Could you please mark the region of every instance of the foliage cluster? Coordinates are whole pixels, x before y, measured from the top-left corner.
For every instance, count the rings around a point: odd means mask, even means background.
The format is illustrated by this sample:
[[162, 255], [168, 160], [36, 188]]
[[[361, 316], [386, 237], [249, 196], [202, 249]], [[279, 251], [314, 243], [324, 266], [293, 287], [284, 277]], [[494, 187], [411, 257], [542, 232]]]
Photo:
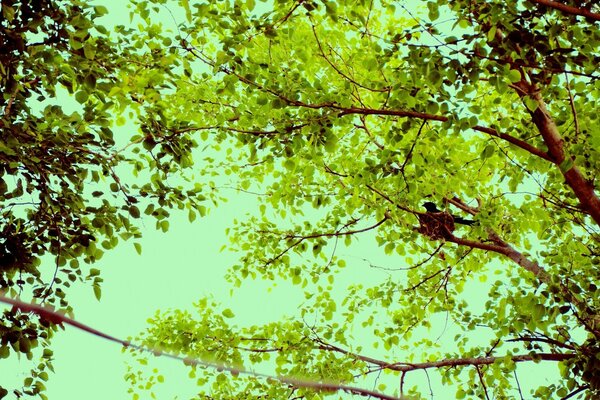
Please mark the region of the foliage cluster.
[[[3, 54], [2, 174], [3, 251], [2, 286], [14, 292], [31, 288], [33, 297], [70, 310], [62, 291], [72, 281], [89, 279], [99, 288], [98, 270], [84, 278], [78, 259], [92, 263], [120, 240], [140, 235], [134, 222], [143, 213], [157, 218], [157, 228], [168, 230], [169, 207], [189, 208], [191, 220], [204, 211], [201, 201], [219, 196], [216, 180], [228, 179], [241, 190], [257, 194], [259, 216], [241, 222], [230, 230], [232, 250], [244, 253], [227, 277], [237, 287], [246, 279], [284, 279], [303, 288], [307, 297], [296, 319], [242, 329], [229, 322], [233, 313], [201, 299], [198, 318], [182, 311], [159, 313], [144, 337], [143, 343], [246, 367], [269, 366], [279, 375], [300, 376], [343, 384], [361, 384], [384, 370], [401, 383], [391, 388], [381, 381], [375, 389], [401, 397], [427, 398], [422, 387], [410, 387], [410, 371], [435, 369], [443, 383], [456, 386], [456, 398], [592, 398], [600, 392], [600, 310], [598, 282], [600, 205], [595, 177], [600, 169], [600, 136], [596, 104], [600, 93], [598, 8], [593, 2], [532, 0], [506, 1], [429, 0], [416, 9], [407, 2], [348, 0], [172, 2], [132, 1], [133, 28], [118, 26], [113, 38], [94, 20], [107, 9], [54, 1], [30, 10], [20, 2], [3, 2], [2, 40], [13, 49]], [[189, 375], [198, 381], [200, 398], [322, 398], [332, 393], [193, 368]], [[383, 281], [370, 283], [362, 266], [339, 255], [339, 247], [355, 245], [359, 235], [373, 237], [396, 266]], [[29, 336], [51, 331], [23, 314], [4, 312], [2, 348], [19, 350]], [[418, 227], [425, 200], [478, 221], [477, 225], [461, 227], [439, 220], [448, 229], [436, 232]], [[532, 394], [522, 393], [517, 374], [517, 363], [557, 362], [562, 377], [553, 384], [531, 383]], [[138, 120], [141, 133], [114, 140], [110, 123], [122, 124], [127, 111]], [[132, 369], [128, 377], [135, 397], [161, 380], [157, 375], [146, 376]], [[69, 114], [52, 101], [59, 86], [72, 94], [80, 109]], [[57, 272], [51, 280], [41, 279], [43, 254], [51, 254]], [[359, 279], [339, 295], [339, 280], [350, 269]], [[432, 338], [440, 332], [453, 331], [452, 346]], [[129, 164], [138, 180], [124, 180], [120, 173]], [[32, 111], [36, 102], [50, 101], [40, 116]], [[206, 157], [196, 151], [200, 143], [211, 150]], [[175, 174], [184, 184], [168, 185]]]

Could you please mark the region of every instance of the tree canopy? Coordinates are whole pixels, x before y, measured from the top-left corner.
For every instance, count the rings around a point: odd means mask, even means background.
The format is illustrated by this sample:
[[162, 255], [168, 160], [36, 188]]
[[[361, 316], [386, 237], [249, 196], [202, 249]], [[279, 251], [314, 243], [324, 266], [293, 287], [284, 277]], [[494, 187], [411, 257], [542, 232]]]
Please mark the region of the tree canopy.
[[[198, 382], [198, 398], [336, 398], [338, 388], [375, 385], [374, 390], [357, 393], [377, 398], [430, 398], [429, 389], [410, 382], [418, 369], [427, 371], [453, 390], [457, 398], [593, 398], [600, 394], [600, 307], [598, 289], [600, 202], [596, 177], [600, 167], [600, 134], [598, 127], [600, 8], [592, 1], [421, 1], [225, 1], [202, 3], [133, 0], [131, 27], [117, 26], [113, 33], [93, 21], [110, 10], [71, 2], [49, 2], [41, 7], [3, 1], [2, 40], [9, 51], [2, 53], [2, 214], [2, 285], [12, 296], [27, 288], [33, 298], [71, 312], [63, 291], [73, 281], [91, 280], [99, 298], [100, 271], [80, 267], [79, 259], [91, 264], [120, 240], [139, 237], [138, 218], [155, 218], [157, 228], [168, 231], [169, 208], [188, 209], [190, 221], [205, 213], [204, 200], [224, 198], [223, 184], [256, 195], [256, 212], [230, 229], [229, 249], [243, 254], [227, 275], [234, 288], [251, 279], [285, 280], [304, 289], [306, 300], [289, 319], [260, 326], [237, 327], [231, 311], [202, 298], [196, 316], [185, 311], [159, 312], [141, 339], [143, 344], [246, 369], [271, 369], [273, 376], [299, 377], [330, 384], [317, 390], [288, 381], [274, 381], [191, 365], [190, 377]], [[9, 356], [9, 345], [30, 357], [39, 337], [48, 340], [56, 326], [15, 310], [3, 313], [1, 354]], [[373, 240], [389, 259], [387, 266], [343, 257], [341, 248], [355, 246], [361, 235]], [[531, 393], [522, 390], [517, 364], [555, 363], [555, 383], [528, 382]], [[144, 374], [134, 364], [128, 377], [135, 398], [161, 380], [159, 372]], [[128, 137], [112, 138], [111, 124], [123, 124], [128, 113], [140, 130]], [[77, 100], [71, 113], [52, 100], [59, 87]], [[374, 283], [368, 275], [380, 267], [388, 271], [386, 277]], [[37, 393], [41, 366], [27, 386]], [[56, 272], [45, 278], [42, 264], [54, 262]], [[422, 208], [427, 201], [437, 205], [439, 212]]]

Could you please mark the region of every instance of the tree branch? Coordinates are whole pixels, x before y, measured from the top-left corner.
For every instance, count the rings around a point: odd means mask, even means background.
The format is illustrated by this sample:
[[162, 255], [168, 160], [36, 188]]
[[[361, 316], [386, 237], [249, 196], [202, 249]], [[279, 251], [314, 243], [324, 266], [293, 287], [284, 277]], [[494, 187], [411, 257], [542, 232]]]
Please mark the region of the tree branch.
[[[495, 357], [491, 356], [470, 358], [445, 359], [439, 361], [419, 363], [393, 362], [393, 363], [387, 362], [348, 351], [337, 346], [326, 343], [319, 339], [316, 341], [320, 343], [318, 349], [338, 352], [367, 363], [377, 365], [385, 369], [402, 372], [408, 372], [418, 370], [446, 367], [488, 365], [505, 359], [505, 357]], [[575, 357], [576, 353], [540, 353], [533, 355], [528, 354], [511, 356], [512, 362], [522, 362], [538, 360], [551, 361], [564, 361]]]
[[542, 281], [546, 283], [550, 283], [550, 276], [538, 263], [530, 260], [528, 258], [505, 242], [500, 239], [498, 235], [493, 232], [490, 232], [490, 238], [497, 244], [492, 244], [473, 241], [452, 235], [448, 240], [449, 241], [457, 244], [489, 251], [492, 251], [503, 255], [509, 258], [522, 267], [531, 272]]
[[[354, 107], [350, 108], [346, 108], [335, 105], [330, 105], [330, 107], [341, 111], [339, 115], [355, 114], [368, 115], [385, 115], [401, 117], [406, 117], [434, 121], [445, 122], [449, 120], [449, 117], [413, 111], [397, 110], [389, 110], [358, 108]], [[471, 129], [497, 137], [525, 150], [530, 153], [548, 161], [552, 161], [552, 159], [547, 153], [524, 141], [510, 135], [499, 132], [495, 129], [479, 125], [474, 125]]]
[[[447, 367], [454, 367], [468, 365], [488, 365], [493, 364], [497, 361], [501, 361], [505, 357], [491, 357], [464, 358], [454, 359], [448, 359], [434, 362], [416, 363], [398, 363], [396, 371], [411, 371], [425, 369]], [[545, 361], [565, 361], [573, 358], [577, 355], [573, 353], [539, 353], [534, 356], [528, 354], [512, 356], [511, 359], [514, 362], [520, 362], [533, 361], [538, 359]]]
[[[285, 235], [286, 240], [291, 238], [304, 240], [309, 239], [324, 237], [336, 237], [343, 236], [352, 235], [365, 232], [376, 228], [381, 225], [388, 220], [387, 214], [382, 219], [373, 225], [363, 228], [357, 230], [353, 230], [342, 232], [341, 230], [353, 224], [347, 224], [342, 227], [334, 232], [316, 233], [310, 234], [305, 236], [295, 234]], [[353, 223], [358, 221], [359, 220], [353, 221]]]
[[281, 383], [297, 387], [302, 387], [312, 389], [318, 391], [342, 391], [368, 397], [384, 400], [408, 400], [403, 397], [394, 397], [370, 390], [345, 385], [334, 382], [320, 381], [316, 381], [288, 376], [276, 376], [244, 369], [195, 357], [184, 357], [166, 352], [154, 347], [137, 345], [102, 332], [59, 313], [47, 307], [28, 303], [0, 295], [0, 301], [13, 306], [13, 309], [18, 309], [22, 312], [26, 313], [33, 312], [42, 318], [50, 321], [56, 324], [67, 324], [91, 334], [108, 340], [139, 351], [151, 353], [156, 356], [164, 356], [164, 357], [182, 361], [187, 365], [199, 365], [220, 370], [228, 371], [234, 375], [243, 374], [269, 380], [275, 380]]
[[550, 0], [528, 0], [529, 2], [548, 7], [553, 8], [562, 12], [566, 14], [582, 16], [595, 21], [600, 21], [600, 14], [591, 12], [590, 10], [578, 8]]
[[596, 194], [594, 186], [585, 178], [580, 170], [575, 164], [571, 156], [567, 154], [564, 148], [564, 141], [554, 121], [551, 117], [539, 90], [535, 85], [531, 85], [522, 80], [518, 85], [522, 90], [517, 91], [521, 98], [529, 97], [536, 101], [538, 107], [531, 114], [532, 120], [538, 129], [548, 149], [548, 154], [559, 168], [567, 183], [578, 199], [582, 207], [594, 220], [600, 227], [600, 200]]

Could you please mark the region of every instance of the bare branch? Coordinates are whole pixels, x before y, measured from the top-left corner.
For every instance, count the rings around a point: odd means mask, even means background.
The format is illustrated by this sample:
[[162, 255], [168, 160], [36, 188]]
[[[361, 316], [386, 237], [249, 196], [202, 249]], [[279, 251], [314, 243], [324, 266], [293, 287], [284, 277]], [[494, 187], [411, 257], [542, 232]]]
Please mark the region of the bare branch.
[[[438, 361], [419, 363], [396, 362], [392, 363], [354, 353], [333, 345], [329, 344], [317, 339], [320, 349], [325, 350], [338, 352], [367, 363], [377, 365], [385, 369], [402, 372], [408, 372], [412, 371], [446, 367], [488, 365], [493, 364], [497, 361], [504, 360], [505, 357], [496, 357], [490, 356], [469, 358], [446, 359]], [[534, 355], [528, 354], [511, 356], [512, 362], [522, 362], [538, 360], [549, 361], [565, 361], [576, 357], [576, 353], [539, 353]]]

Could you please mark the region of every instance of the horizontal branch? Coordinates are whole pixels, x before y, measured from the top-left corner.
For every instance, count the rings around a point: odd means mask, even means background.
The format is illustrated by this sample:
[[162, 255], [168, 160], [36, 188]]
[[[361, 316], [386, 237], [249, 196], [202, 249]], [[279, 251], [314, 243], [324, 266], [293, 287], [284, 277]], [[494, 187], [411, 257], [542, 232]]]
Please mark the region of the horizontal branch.
[[[398, 362], [392, 363], [365, 356], [350, 352], [339, 347], [326, 343], [319, 339], [316, 340], [320, 343], [319, 349], [338, 352], [367, 363], [376, 365], [384, 369], [402, 372], [408, 372], [418, 370], [447, 367], [486, 365], [492, 364], [498, 361], [503, 361], [506, 357], [494, 357], [490, 356], [484, 357], [466, 358], [446, 359], [438, 361], [419, 363], [414, 363]], [[558, 362], [568, 360], [576, 356], [576, 353], [541, 353], [533, 355], [515, 355], [510, 357], [513, 362], [522, 362], [538, 360], [551, 361], [556, 361]]]
[[566, 14], [576, 15], [585, 17], [595, 21], [600, 21], [600, 14], [591, 12], [590, 10], [575, 7], [571, 6], [565, 4], [550, 0], [527, 0], [533, 3], [556, 9]]
[[[334, 105], [331, 107], [341, 111], [340, 115], [352, 114], [371, 115], [385, 115], [411, 118], [434, 121], [445, 122], [449, 120], [448, 117], [437, 115], [413, 111], [399, 110], [387, 110], [360, 108], [345, 108]], [[495, 129], [479, 125], [474, 125], [471, 129], [502, 139], [530, 153], [548, 161], [552, 162], [552, 158], [547, 153], [524, 141], [513, 136], [499, 132]]]
[[[489, 356], [487, 357], [464, 358], [440, 360], [440, 361], [420, 363], [400, 363], [394, 364], [395, 370], [405, 372], [417, 370], [436, 368], [447, 367], [467, 366], [488, 365], [493, 364], [498, 361], [503, 361], [505, 357], [495, 357]], [[522, 362], [538, 360], [559, 362], [568, 360], [573, 358], [577, 355], [573, 353], [540, 353], [533, 355], [516, 355], [510, 357], [511, 361], [515, 362]]]

